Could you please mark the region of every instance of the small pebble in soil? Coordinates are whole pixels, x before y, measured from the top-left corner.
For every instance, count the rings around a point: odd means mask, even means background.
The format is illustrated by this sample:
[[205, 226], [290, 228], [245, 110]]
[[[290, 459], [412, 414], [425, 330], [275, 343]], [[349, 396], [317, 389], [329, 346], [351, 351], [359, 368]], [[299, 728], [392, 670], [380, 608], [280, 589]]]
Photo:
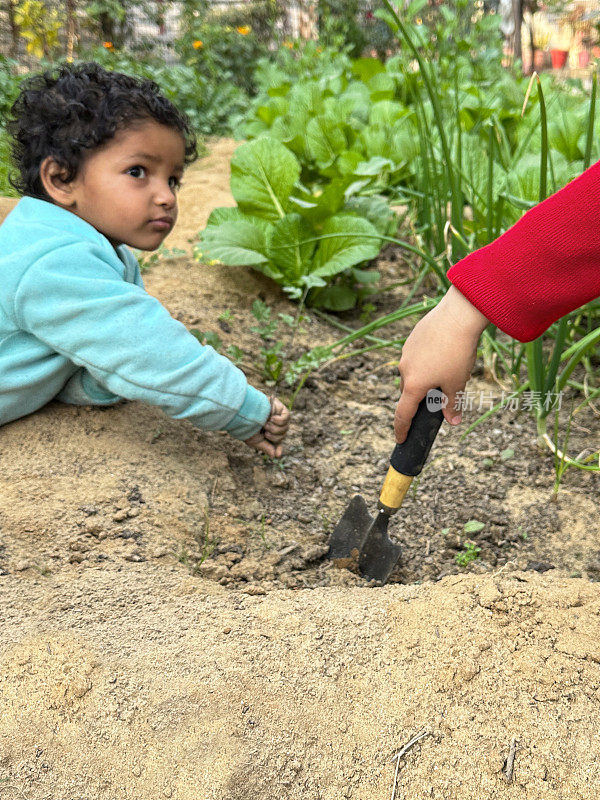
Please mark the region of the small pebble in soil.
[[146, 559], [142, 554], [135, 551], [132, 551], [124, 556], [125, 560], [132, 562], [144, 562]]

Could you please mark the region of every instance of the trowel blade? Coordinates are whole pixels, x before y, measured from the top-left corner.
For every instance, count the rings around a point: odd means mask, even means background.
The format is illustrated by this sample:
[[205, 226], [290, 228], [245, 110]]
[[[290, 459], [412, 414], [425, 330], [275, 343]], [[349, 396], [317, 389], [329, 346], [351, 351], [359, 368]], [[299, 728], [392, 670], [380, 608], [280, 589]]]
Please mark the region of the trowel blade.
[[329, 558], [333, 560], [348, 559], [353, 559], [357, 560], [365, 539], [373, 522], [365, 501], [360, 495], [356, 495], [351, 501], [330, 537], [329, 543], [330, 547]]
[[359, 561], [359, 572], [365, 578], [378, 581], [385, 585], [399, 560], [401, 553], [401, 546], [391, 540], [387, 532], [390, 516], [381, 510], [372, 522], [360, 550]]

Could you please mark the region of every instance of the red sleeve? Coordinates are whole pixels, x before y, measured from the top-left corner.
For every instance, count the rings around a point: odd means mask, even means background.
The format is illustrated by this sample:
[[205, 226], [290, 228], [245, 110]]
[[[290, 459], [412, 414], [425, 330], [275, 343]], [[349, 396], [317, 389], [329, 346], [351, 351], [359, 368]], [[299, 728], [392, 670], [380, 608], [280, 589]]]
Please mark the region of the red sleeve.
[[600, 160], [562, 189], [527, 212], [518, 222], [495, 241], [463, 258], [448, 271], [448, 277], [458, 290], [493, 323], [509, 335], [523, 342], [533, 340], [540, 335], [556, 320], [600, 295]]

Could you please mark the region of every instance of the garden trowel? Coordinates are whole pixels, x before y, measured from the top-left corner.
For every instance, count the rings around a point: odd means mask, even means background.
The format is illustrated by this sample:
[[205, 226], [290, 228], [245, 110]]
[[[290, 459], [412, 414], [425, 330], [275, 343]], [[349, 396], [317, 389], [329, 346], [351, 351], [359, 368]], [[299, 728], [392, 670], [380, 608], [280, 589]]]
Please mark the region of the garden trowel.
[[446, 396], [438, 389], [431, 389], [421, 402], [411, 424], [406, 440], [401, 444], [396, 445], [390, 460], [390, 465], [380, 495], [378, 505], [379, 510], [375, 518], [370, 515], [365, 501], [359, 494], [354, 497], [331, 535], [329, 556], [339, 567], [350, 567], [358, 564], [358, 570], [363, 577], [385, 583], [399, 560], [401, 550], [400, 545], [390, 539], [387, 532], [390, 517], [399, 509], [414, 477], [421, 472], [442, 422]]

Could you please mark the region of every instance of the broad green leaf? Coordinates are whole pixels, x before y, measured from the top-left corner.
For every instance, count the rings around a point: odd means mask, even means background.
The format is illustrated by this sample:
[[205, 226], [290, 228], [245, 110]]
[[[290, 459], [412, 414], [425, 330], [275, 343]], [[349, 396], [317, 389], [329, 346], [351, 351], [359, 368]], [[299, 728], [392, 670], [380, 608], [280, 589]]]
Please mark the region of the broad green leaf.
[[207, 221], [207, 226], [216, 225], [220, 225], [225, 222], [244, 222], [256, 224], [258, 226], [269, 225], [262, 220], [257, 219], [253, 217], [249, 217], [242, 213], [238, 207], [219, 207], [212, 211]]
[[378, 282], [381, 276], [379, 272], [375, 270], [363, 270], [353, 267], [351, 270], [352, 275], [357, 282], [363, 284], [373, 284]]
[[383, 100], [373, 103], [369, 117], [369, 123], [373, 125], [389, 126], [393, 126], [395, 122], [401, 118], [406, 112], [404, 108], [400, 103], [390, 100]]
[[377, 231], [373, 225], [365, 219], [348, 214], [341, 214], [330, 218], [323, 227], [322, 234], [325, 237], [332, 234], [331, 238], [323, 238], [320, 242], [314, 261], [315, 268], [313, 274], [321, 277], [332, 276], [350, 267], [365, 261], [373, 259], [379, 254], [380, 242]]
[[363, 130], [360, 135], [359, 140], [363, 143], [365, 154], [365, 161], [374, 156], [380, 156], [386, 158], [390, 157], [391, 149], [390, 133], [389, 128], [382, 126], [375, 126], [371, 125]]
[[231, 191], [241, 211], [248, 214], [252, 214], [270, 221], [276, 221], [285, 215], [284, 209], [293, 188], [300, 175], [300, 167], [295, 155], [280, 142], [270, 137], [264, 136], [256, 140], [243, 144], [235, 151], [231, 164]]
[[368, 87], [373, 101], [382, 100], [392, 100], [395, 93], [395, 83], [393, 78], [386, 72], [378, 73], [366, 83]]
[[322, 115], [308, 121], [306, 132], [306, 145], [311, 156], [321, 168], [331, 165], [338, 155], [347, 148], [346, 138], [342, 128], [334, 117]]
[[311, 301], [311, 305], [338, 312], [352, 309], [356, 304], [357, 298], [357, 294], [351, 287], [344, 285], [329, 286], [319, 290]]
[[301, 215], [316, 225], [322, 224], [323, 219], [325, 219], [341, 210], [344, 207], [345, 197], [344, 193], [347, 185], [347, 180], [334, 179], [327, 184], [324, 189], [314, 191], [311, 196], [315, 205], [313, 208], [305, 209], [297, 209]]
[[251, 266], [268, 265], [268, 259], [266, 239], [271, 226], [262, 220], [243, 221], [242, 220], [225, 222], [219, 225], [210, 225], [202, 232], [197, 246], [202, 260], [217, 260], [229, 266], [239, 266], [246, 265]]
[[305, 132], [308, 121], [296, 115], [292, 117], [286, 115], [275, 120], [269, 131], [269, 135], [283, 143], [286, 147], [299, 157], [303, 157], [305, 153]]
[[363, 157], [360, 152], [353, 150], [348, 150], [341, 153], [337, 161], [337, 167], [341, 175], [353, 175], [355, 170], [359, 164], [363, 161]]
[[374, 76], [383, 72], [385, 72], [385, 67], [377, 58], [360, 58], [352, 62], [352, 72], [360, 78], [361, 82], [366, 83]]
[[375, 176], [380, 175], [384, 172], [389, 171], [394, 165], [390, 159], [376, 156], [366, 161], [362, 161], [356, 168], [354, 174], [358, 176]]
[[277, 98], [272, 98], [269, 103], [258, 108], [256, 112], [257, 117], [270, 127], [277, 118], [282, 116], [288, 112], [289, 102], [286, 98], [279, 97]]
[[407, 164], [411, 169], [419, 157], [421, 153], [417, 128], [413, 122], [405, 118], [406, 119], [398, 123], [391, 138], [390, 157], [396, 165]]
[[312, 257], [316, 247], [315, 236], [311, 226], [298, 214], [289, 214], [270, 228], [267, 238], [267, 251], [270, 259], [282, 274], [286, 283], [293, 285], [297, 284], [301, 275], [310, 272], [312, 264]]
[[394, 230], [397, 226], [396, 215], [391, 209], [386, 199], [379, 195], [373, 195], [371, 196], [362, 196], [350, 198], [346, 203], [345, 210], [356, 214], [366, 219], [376, 228], [378, 232], [384, 235], [393, 235]]
[[324, 101], [322, 88], [314, 82], [297, 84], [293, 87], [290, 93], [290, 108], [293, 113], [304, 115], [309, 118], [324, 112]]

